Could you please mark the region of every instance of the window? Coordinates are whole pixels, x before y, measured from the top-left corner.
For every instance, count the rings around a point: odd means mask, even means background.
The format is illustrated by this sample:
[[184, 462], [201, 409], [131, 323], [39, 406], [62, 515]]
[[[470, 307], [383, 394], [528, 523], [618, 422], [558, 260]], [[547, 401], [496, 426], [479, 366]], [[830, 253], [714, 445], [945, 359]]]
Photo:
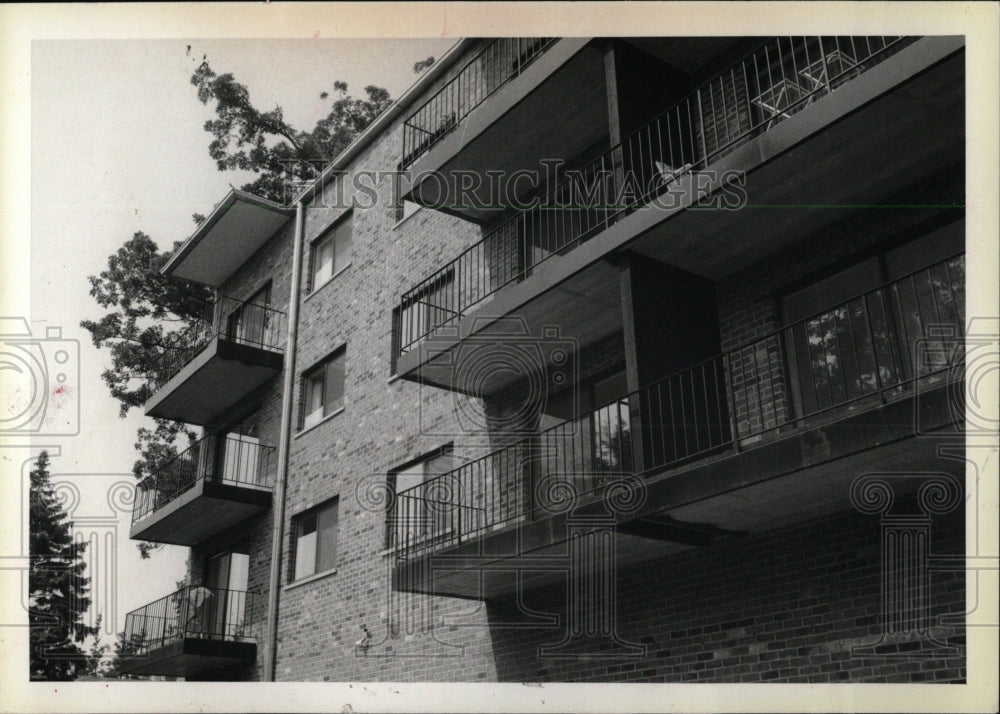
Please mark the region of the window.
[[338, 527], [338, 499], [335, 498], [325, 504], [293, 517], [293, 560], [294, 564], [293, 581], [299, 579], [334, 569], [336, 565], [337, 533]]
[[571, 479], [582, 493], [604, 484], [604, 474], [632, 471], [633, 454], [626, 370], [622, 365], [583, 379], [577, 384], [548, 396], [544, 402], [538, 425], [539, 459], [537, 465], [540, 474], [559, 480]]
[[343, 407], [345, 386], [345, 350], [341, 349], [305, 373], [303, 381], [303, 409], [300, 428], [307, 428], [315, 424]]
[[209, 558], [206, 563], [204, 585], [187, 589], [186, 612], [182, 615], [186, 632], [226, 639], [237, 639], [245, 635], [249, 561], [249, 544], [244, 542]]
[[420, 204], [407, 200], [403, 200], [401, 206], [397, 207], [396, 216], [396, 221], [401, 222], [415, 213], [422, 207]]
[[964, 262], [960, 224], [953, 223], [905, 244], [862, 261], [785, 296], [782, 302], [792, 393], [798, 415], [806, 416], [848, 403], [919, 376], [920, 366], [913, 364], [913, 351], [930, 327], [953, 325], [960, 335], [963, 304]]
[[[860, 296], [875, 289], [881, 282], [878, 259], [870, 258], [787, 296], [783, 302], [784, 318], [788, 327], [787, 338], [794, 360], [790, 366], [793, 390], [800, 414], [811, 414], [865, 395], [874, 391], [877, 384], [875, 361], [869, 336], [869, 301]], [[881, 320], [872, 325], [884, 341], [881, 349], [891, 349], [888, 340], [888, 325]]]
[[217, 434], [214, 475], [220, 480], [253, 486], [261, 486], [265, 485], [267, 459], [262, 457], [262, 449], [260, 441], [260, 412], [254, 412], [239, 424], [223, 430]]
[[322, 236], [312, 243], [310, 256], [311, 270], [311, 290], [317, 289], [350, 264], [353, 239], [353, 214], [349, 214]]
[[401, 191], [402, 169], [397, 167], [393, 184], [393, 192], [395, 211], [395, 222], [400, 222], [407, 218], [421, 208], [420, 204], [407, 200], [401, 198]]
[[269, 283], [230, 313], [227, 319], [227, 335], [228, 339], [244, 344], [260, 347], [271, 346], [276, 344], [270, 322], [269, 306], [271, 298], [271, 284]]
[[459, 465], [450, 444], [391, 472], [389, 476], [390, 486], [396, 494], [396, 510], [387, 535], [388, 544], [404, 546], [418, 540], [446, 533], [457, 518], [457, 504], [440, 500], [449, 493], [458, 496], [457, 492], [447, 488], [437, 489], [433, 482], [437, 477], [455, 470]]

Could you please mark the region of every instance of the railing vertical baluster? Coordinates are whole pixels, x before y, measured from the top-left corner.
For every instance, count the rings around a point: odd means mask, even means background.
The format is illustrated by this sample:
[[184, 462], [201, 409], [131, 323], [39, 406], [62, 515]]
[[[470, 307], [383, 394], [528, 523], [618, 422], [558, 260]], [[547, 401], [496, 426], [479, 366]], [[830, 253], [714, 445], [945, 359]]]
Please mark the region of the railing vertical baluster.
[[718, 128], [719, 123], [716, 119], [716, 107], [713, 86], [714, 80], [707, 84], [708, 95], [709, 104], [713, 119], [712, 123], [713, 141], [713, 146], [715, 151], [719, 150], [720, 144], [718, 133], [719, 129]]
[[754, 364], [754, 373], [757, 397], [758, 416], [760, 424], [759, 428], [762, 433], [765, 430], [766, 418], [766, 411], [764, 397], [761, 384], [762, 378], [758, 355], [759, 351], [757, 346], [761, 343], [757, 341], [750, 348], [752, 352]]
[[886, 403], [886, 397], [883, 386], [879, 361], [879, 352], [871, 323], [871, 311], [868, 305], [869, 294], [864, 294], [862, 298], [864, 309], [864, 317], [871, 346], [874, 360], [874, 369], [877, 387], [879, 392], [880, 400], [883, 404]]
[[731, 351], [724, 355], [724, 365], [726, 373], [726, 382], [730, 404], [729, 409], [733, 444], [738, 452], [740, 449], [740, 438], [738, 412], [738, 408], [735, 396], [735, 370], [732, 356], [735, 352]]
[[717, 414], [719, 437], [719, 446], [726, 442], [723, 423], [724, 413], [728, 414], [728, 409], [723, 409], [722, 398], [722, 391], [719, 387], [719, 371], [720, 359], [712, 359], [713, 371], [713, 386], [716, 396], [716, 405], [718, 410]]
[[730, 134], [730, 120], [729, 109], [726, 100], [727, 89], [725, 81], [724, 75], [720, 75], [718, 79], [719, 83], [719, 92], [722, 108], [722, 119], [721, 123], [725, 132], [724, 138], [721, 144], [727, 146], [731, 143]]
[[695, 453], [701, 452], [701, 444], [698, 411], [698, 403], [697, 392], [694, 377], [694, 371], [689, 369], [688, 374], [691, 387], [692, 415], [693, 425], [694, 429]]

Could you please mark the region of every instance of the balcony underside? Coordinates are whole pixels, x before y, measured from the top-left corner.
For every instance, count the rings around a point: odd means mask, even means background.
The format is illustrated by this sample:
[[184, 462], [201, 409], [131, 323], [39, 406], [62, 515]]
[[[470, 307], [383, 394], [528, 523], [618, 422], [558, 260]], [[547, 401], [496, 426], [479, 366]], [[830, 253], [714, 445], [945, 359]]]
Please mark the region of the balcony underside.
[[123, 671], [129, 674], [186, 677], [230, 666], [251, 664], [256, 660], [257, 647], [255, 642], [241, 642], [193, 637], [189, 636], [172, 643], [151, 650], [146, 655], [127, 658], [122, 667]]
[[218, 288], [294, 215], [294, 210], [239, 190], [233, 189], [163, 267], [165, 274]]
[[[409, 183], [404, 176], [401, 191], [404, 198], [473, 220], [485, 220], [492, 212], [469, 206], [455, 207], [459, 192], [458, 172], [473, 172], [482, 176], [486, 170], [502, 171], [507, 177], [519, 170], [538, 167], [541, 158], [573, 158], [608, 134], [608, 117], [603, 52], [588, 44], [589, 38], [561, 39], [540, 56], [516, 79], [501, 87], [486, 101], [474, 110], [449, 134], [407, 169], [414, 183]], [[474, 194], [483, 205], [494, 202], [486, 187]], [[558, 110], [559, 122], [540, 122], [538, 118], [549, 115]], [[436, 173], [437, 179], [425, 179], [432, 172]]]
[[621, 329], [618, 271], [612, 262], [616, 253], [631, 251], [717, 281], [866, 207], [881, 204], [907, 186], [961, 164], [964, 156], [964, 59], [959, 38], [926, 38], [909, 46], [711, 165], [717, 176], [728, 169], [744, 172], [747, 206], [737, 210], [690, 208], [693, 202], [719, 189], [718, 181], [695, 189], [690, 175], [677, 182], [677, 206], [646, 205], [581, 244], [571, 246], [533, 267], [526, 277], [495, 292], [463, 318], [442, 328], [398, 359], [397, 373], [406, 379], [461, 392], [475, 392], [474, 385], [462, 383], [459, 377], [470, 373], [450, 366], [455, 348], [473, 336], [486, 338], [500, 317], [517, 316], [534, 336], [541, 335], [543, 326], [559, 326], [561, 336], [586, 344]]
[[[961, 383], [935, 387], [910, 397], [819, 426], [792, 430], [772, 440], [740, 452], [732, 450], [646, 478], [646, 500], [636, 513], [617, 517], [616, 563], [625, 565], [668, 556], [717, 539], [773, 529], [851, 509], [850, 488], [855, 478], [871, 472], [950, 473], [964, 482], [961, 437], [949, 439], [953, 458], [939, 456], [940, 433], [955, 427], [948, 400]], [[510, 526], [459, 545], [418, 557], [396, 566], [393, 577], [395, 589], [477, 599], [491, 599], [513, 595], [520, 579], [522, 590], [566, 581], [568, 515], [560, 514]], [[600, 502], [580, 504], [571, 516], [578, 518], [608, 513]]]
[[130, 534], [131, 539], [187, 546], [193, 546], [233, 526], [270, 508], [272, 497], [271, 490], [210, 481], [201, 478], [194, 483], [189, 490], [179, 495], [141, 520], [132, 524]]
[[211, 424], [216, 416], [249, 395], [281, 371], [283, 364], [283, 353], [242, 344], [218, 337], [153, 394], [145, 405], [146, 416], [164, 418], [197, 425]]

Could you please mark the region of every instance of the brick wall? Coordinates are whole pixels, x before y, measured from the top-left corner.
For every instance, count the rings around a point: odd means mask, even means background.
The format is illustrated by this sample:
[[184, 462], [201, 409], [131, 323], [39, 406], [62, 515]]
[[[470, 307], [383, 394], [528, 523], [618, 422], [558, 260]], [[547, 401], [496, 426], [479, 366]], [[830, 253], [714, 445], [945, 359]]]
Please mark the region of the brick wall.
[[[878, 518], [851, 512], [741, 539], [730, 539], [660, 560], [619, 569], [617, 631], [624, 641], [645, 646], [646, 656], [622, 658], [559, 659], [539, 657], [538, 647], [560, 641], [562, 629], [493, 629], [493, 649], [498, 681], [679, 682], [964, 682], [965, 673], [964, 627], [935, 627], [933, 635], [957, 648], [953, 654], [917, 636], [887, 638], [877, 656], [862, 656], [851, 649], [881, 642], [880, 529]], [[961, 615], [965, 610], [964, 572], [934, 572], [929, 609], [932, 617]], [[932, 549], [934, 555], [963, 553], [963, 518], [955, 514], [934, 519]], [[523, 605], [533, 610], [565, 616], [562, 588], [526, 594]], [[490, 621], [510, 621], [519, 614], [509, 600], [489, 604]]]
[[[438, 644], [425, 623], [473, 609], [472, 619], [483, 618], [481, 605], [447, 598], [432, 598], [392, 592], [390, 573], [395, 558], [385, 552], [385, 509], [366, 495], [385, 487], [389, 470], [453, 441], [459, 455], [483, 454], [481, 435], [468, 434], [456, 418], [454, 397], [445, 391], [391, 378], [392, 314], [404, 292], [483, 237], [479, 226], [423, 208], [396, 225], [391, 182], [388, 178], [378, 186], [378, 206], [355, 205], [351, 265], [301, 302], [296, 377], [341, 344], [347, 346], [344, 411], [295, 436], [291, 441], [278, 635], [277, 672], [278, 680], [316, 680], [495, 679], [487, 632], [463, 629], [450, 636], [466, 646], [464, 658], [432, 657]], [[309, 581], [290, 584], [289, 564], [292, 553], [292, 517], [333, 497], [339, 497], [339, 524], [336, 571]], [[341, 188], [331, 185], [324, 196], [306, 211], [305, 240], [309, 243], [345, 212], [355, 196], [348, 179]], [[393, 170], [401, 157], [401, 128], [397, 123], [355, 160], [352, 172]], [[360, 656], [355, 643], [362, 638], [362, 623], [373, 637], [366, 656]], [[294, 414], [302, 400], [301, 385], [296, 386]], [[333, 198], [339, 190], [346, 198], [340, 207]], [[442, 644], [445, 656], [455, 649]]]

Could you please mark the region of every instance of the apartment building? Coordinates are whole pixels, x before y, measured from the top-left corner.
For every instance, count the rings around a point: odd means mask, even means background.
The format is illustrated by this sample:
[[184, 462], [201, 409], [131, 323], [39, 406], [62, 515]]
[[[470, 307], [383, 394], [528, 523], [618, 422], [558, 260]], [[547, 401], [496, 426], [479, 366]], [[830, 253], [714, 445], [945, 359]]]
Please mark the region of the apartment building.
[[286, 206], [233, 190], [164, 267], [165, 273], [217, 289], [203, 321], [166, 353], [145, 413], [204, 427], [204, 438], [138, 486], [131, 537], [191, 547], [190, 585], [129, 614], [125, 630], [134, 647], [133, 672], [200, 679], [345, 681], [965, 681], [962, 387], [964, 304], [964, 44], [961, 37], [801, 37], [468, 39], [460, 42]]

